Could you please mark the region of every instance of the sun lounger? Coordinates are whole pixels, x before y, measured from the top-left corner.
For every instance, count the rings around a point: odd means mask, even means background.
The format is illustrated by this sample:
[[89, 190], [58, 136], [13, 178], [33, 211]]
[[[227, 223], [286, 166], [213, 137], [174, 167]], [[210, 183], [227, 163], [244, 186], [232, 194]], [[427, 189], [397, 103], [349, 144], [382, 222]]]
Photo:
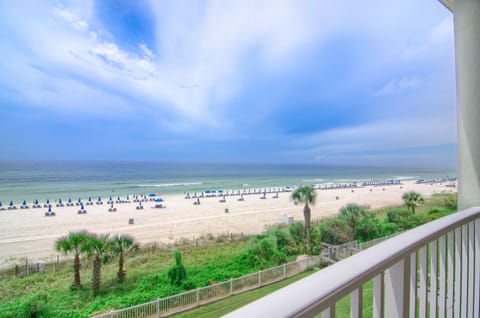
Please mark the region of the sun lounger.
[[49, 211], [45, 212], [45, 216], [54, 216], [57, 214], [51, 210], [51, 205], [49, 205], [48, 210]]

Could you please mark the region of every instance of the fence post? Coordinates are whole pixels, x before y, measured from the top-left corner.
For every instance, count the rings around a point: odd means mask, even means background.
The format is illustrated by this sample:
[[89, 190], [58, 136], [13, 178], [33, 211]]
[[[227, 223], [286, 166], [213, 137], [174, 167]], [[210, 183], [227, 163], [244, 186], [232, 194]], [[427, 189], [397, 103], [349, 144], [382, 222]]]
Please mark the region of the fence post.
[[160, 318], [160, 299], [157, 299], [156, 306], [156, 317], [159, 318]]
[[199, 305], [200, 301], [200, 288], [197, 288], [196, 293], [196, 298], [197, 306]]
[[285, 280], [286, 276], [286, 263], [284, 263], [283, 266], [283, 277]]
[[259, 271], [258, 274], [258, 285], [260, 288], [261, 284], [261, 272], [263, 271]]
[[230, 295], [234, 294], [233, 293], [233, 279], [230, 279]]

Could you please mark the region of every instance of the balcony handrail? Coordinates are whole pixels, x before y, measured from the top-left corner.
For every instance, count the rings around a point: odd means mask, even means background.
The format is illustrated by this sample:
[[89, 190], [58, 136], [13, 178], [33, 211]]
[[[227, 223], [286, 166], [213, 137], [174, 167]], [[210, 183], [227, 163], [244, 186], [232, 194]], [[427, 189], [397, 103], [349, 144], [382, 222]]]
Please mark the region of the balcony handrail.
[[239, 309], [225, 316], [230, 318], [241, 317], [311, 317], [334, 306], [337, 301], [353, 292], [378, 275], [380, 275], [397, 263], [405, 259], [425, 245], [461, 226], [480, 218], [480, 207], [474, 207], [439, 219], [410, 230], [354, 255], [288, 286]]

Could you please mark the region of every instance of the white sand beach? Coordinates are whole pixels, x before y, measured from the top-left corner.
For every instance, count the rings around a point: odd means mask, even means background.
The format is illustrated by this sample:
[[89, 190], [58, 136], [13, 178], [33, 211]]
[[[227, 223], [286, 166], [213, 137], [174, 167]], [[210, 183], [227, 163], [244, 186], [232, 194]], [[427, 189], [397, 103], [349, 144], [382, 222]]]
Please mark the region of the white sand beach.
[[[254, 234], [262, 232], [266, 226], [279, 223], [284, 215], [294, 216], [294, 220], [303, 220], [303, 207], [294, 205], [290, 198], [290, 193], [280, 193], [278, 199], [272, 198], [273, 194], [267, 194], [267, 199], [260, 199], [260, 195], [246, 195], [244, 201], [237, 201], [238, 196], [227, 196], [225, 203], [219, 203], [220, 197], [202, 198], [200, 205], [193, 205], [194, 199], [185, 199], [183, 195], [172, 195], [164, 196], [166, 208], [158, 209], [152, 208], [155, 202], [144, 202], [144, 210], [136, 210], [137, 203], [128, 203], [116, 204], [117, 212], [107, 212], [110, 206], [106, 202], [102, 205], [85, 206], [87, 214], [77, 214], [78, 206], [68, 207], [51, 207], [57, 216], [45, 217], [46, 208], [8, 210], [0, 211], [0, 269], [19, 263], [26, 258], [33, 262], [54, 259], [58, 254], [54, 249], [54, 241], [59, 237], [73, 231], [85, 229], [96, 233], [129, 234], [142, 244], [157, 242], [172, 243], [177, 239], [198, 237], [203, 234], [235, 233]], [[427, 197], [437, 193], [457, 191], [443, 183], [427, 184], [417, 184], [413, 181], [403, 181], [401, 186], [397, 185], [348, 189], [317, 190], [318, 194], [317, 202], [312, 208], [312, 220], [338, 213], [340, 208], [349, 203], [355, 203], [376, 208], [384, 206], [402, 204], [402, 194], [408, 191], [416, 191]], [[134, 224], [129, 224], [130, 218], [134, 218]], [[224, 212], [227, 207], [230, 213]]]

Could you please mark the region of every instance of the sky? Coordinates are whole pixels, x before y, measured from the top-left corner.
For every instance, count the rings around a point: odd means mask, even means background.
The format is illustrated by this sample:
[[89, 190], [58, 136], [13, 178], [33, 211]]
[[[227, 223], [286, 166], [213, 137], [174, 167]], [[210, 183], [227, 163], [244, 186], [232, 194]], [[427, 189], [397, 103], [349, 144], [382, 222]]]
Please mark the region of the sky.
[[0, 160], [128, 160], [184, 162], [301, 163], [328, 165], [407, 166], [416, 167], [456, 167], [456, 131], [453, 17], [437, 0], [370, 0], [362, 1], [330, 0], [146, 1], [105, 0], [53, 1], [0, 0]]

